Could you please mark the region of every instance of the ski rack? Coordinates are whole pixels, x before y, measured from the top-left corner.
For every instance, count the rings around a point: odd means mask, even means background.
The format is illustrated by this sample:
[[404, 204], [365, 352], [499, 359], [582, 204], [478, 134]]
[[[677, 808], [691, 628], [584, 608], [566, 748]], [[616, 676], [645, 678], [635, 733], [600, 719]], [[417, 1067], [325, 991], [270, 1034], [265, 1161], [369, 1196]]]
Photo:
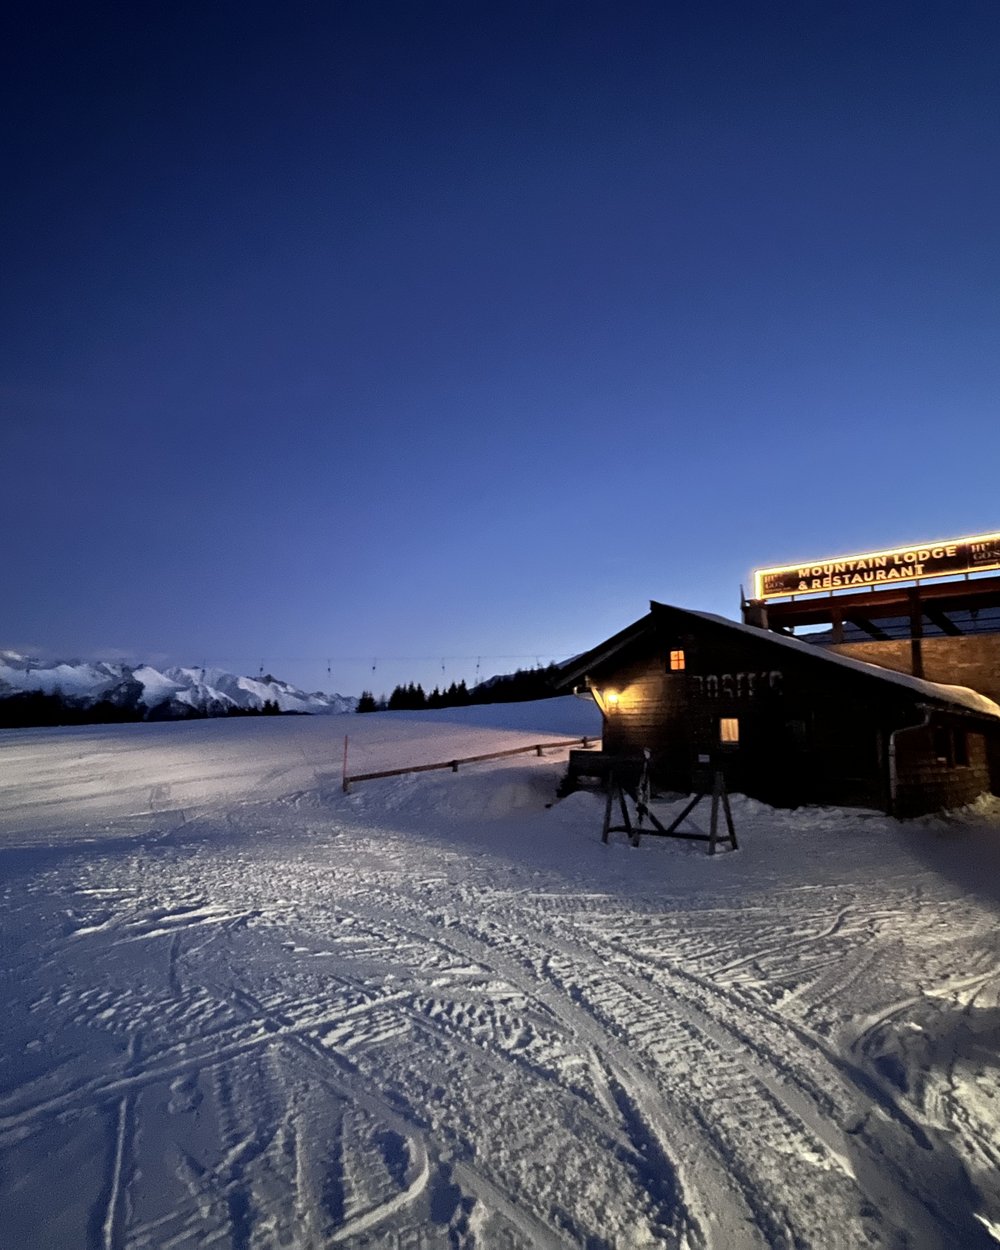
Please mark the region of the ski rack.
[[[739, 849], [725, 782], [724, 771], [718, 759], [704, 776], [711, 779], [710, 786], [705, 785], [695, 793], [683, 810], [668, 826], [664, 826], [649, 808], [650, 785], [649, 774], [650, 753], [647, 748], [637, 786], [631, 787], [612, 769], [608, 775], [608, 790], [601, 841], [607, 845], [613, 832], [625, 832], [633, 847], [639, 847], [641, 834], [709, 842], [708, 853], [713, 856], [719, 843], [728, 843], [734, 851]], [[703, 799], [711, 797], [710, 833], [680, 829], [680, 825]], [[611, 825], [614, 800], [618, 801], [623, 823], [619, 825]], [[725, 815], [727, 834], [720, 837], [718, 816], [720, 803]], [[632, 822], [625, 796], [632, 798], [636, 808], [636, 821]], [[644, 831], [643, 822], [647, 817], [652, 827]]]

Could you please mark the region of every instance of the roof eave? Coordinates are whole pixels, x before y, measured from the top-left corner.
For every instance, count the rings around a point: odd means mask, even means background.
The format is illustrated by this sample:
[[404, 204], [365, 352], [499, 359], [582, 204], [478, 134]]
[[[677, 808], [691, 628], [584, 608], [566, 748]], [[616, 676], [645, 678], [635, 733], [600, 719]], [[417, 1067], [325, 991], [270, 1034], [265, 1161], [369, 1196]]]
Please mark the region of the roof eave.
[[567, 662], [556, 683], [556, 689], [564, 689], [580, 683], [582, 679], [644, 634], [653, 622], [653, 613], [647, 614], [601, 644]]

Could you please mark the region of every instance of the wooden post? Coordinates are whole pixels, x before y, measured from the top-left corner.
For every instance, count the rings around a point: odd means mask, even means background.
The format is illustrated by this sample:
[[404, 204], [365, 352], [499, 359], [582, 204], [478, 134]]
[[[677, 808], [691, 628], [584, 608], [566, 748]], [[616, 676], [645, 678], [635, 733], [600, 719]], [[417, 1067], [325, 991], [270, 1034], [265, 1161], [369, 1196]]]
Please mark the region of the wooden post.
[[[638, 828], [633, 825], [627, 806], [625, 789], [613, 771], [609, 771], [607, 781], [608, 788], [601, 842], [608, 843], [611, 832], [625, 832], [634, 848], [639, 845]], [[616, 797], [620, 808], [622, 824], [614, 827], [611, 823], [611, 816], [613, 804]]]
[[347, 771], [348, 745], [348, 735], [345, 734], [344, 738], [343, 757], [342, 780], [342, 790], [345, 794], [349, 792], [349, 785]]
[[739, 849], [732, 816], [727, 788], [723, 776], [722, 781], [722, 800], [727, 823], [731, 847], [734, 851]]
[[709, 855], [715, 855], [718, 838], [718, 812], [720, 801], [723, 807], [730, 843], [733, 850], [737, 850], [738, 846], [723, 770], [717, 767], [714, 774], [709, 845]]
[[622, 831], [626, 832], [633, 846], [637, 846], [638, 842], [634, 833], [626, 802], [625, 792], [621, 785], [617, 785], [618, 800], [623, 822]]
[[711, 803], [710, 833], [709, 840], [709, 854], [714, 856], [716, 848], [718, 823], [718, 813], [720, 793], [722, 786], [722, 772], [717, 768], [714, 773]]
[[923, 628], [922, 619], [922, 608], [919, 585], [911, 587], [908, 593], [910, 626], [911, 670], [912, 675], [919, 678], [924, 678], [924, 671], [922, 649]]

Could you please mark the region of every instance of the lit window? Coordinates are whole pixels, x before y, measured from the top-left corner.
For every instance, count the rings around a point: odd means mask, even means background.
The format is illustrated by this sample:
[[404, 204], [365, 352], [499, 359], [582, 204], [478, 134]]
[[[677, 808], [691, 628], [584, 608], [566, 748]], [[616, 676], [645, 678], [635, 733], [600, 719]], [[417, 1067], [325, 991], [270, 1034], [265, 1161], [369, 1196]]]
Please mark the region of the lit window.
[[680, 649], [676, 650], [671, 650], [669, 654], [669, 665], [670, 671], [683, 671], [686, 665], [685, 660], [685, 652]]
[[723, 744], [734, 745], [739, 743], [739, 723], [738, 718], [720, 718], [720, 742]]

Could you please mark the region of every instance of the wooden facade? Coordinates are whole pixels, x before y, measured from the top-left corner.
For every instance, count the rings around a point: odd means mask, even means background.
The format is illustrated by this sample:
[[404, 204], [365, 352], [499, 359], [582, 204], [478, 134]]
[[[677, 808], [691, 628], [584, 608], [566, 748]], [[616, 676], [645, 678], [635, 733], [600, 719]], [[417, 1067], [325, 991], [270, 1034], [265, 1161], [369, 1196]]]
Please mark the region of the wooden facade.
[[689, 793], [708, 758], [724, 757], [729, 787], [779, 807], [807, 804], [862, 806], [908, 815], [965, 804], [991, 788], [987, 740], [1000, 740], [1000, 712], [980, 697], [880, 669], [771, 632], [705, 614], [653, 603], [649, 614], [613, 638], [564, 666], [563, 686], [589, 686], [604, 715], [604, 755], [633, 756], [649, 749], [653, 779], [659, 789]]

